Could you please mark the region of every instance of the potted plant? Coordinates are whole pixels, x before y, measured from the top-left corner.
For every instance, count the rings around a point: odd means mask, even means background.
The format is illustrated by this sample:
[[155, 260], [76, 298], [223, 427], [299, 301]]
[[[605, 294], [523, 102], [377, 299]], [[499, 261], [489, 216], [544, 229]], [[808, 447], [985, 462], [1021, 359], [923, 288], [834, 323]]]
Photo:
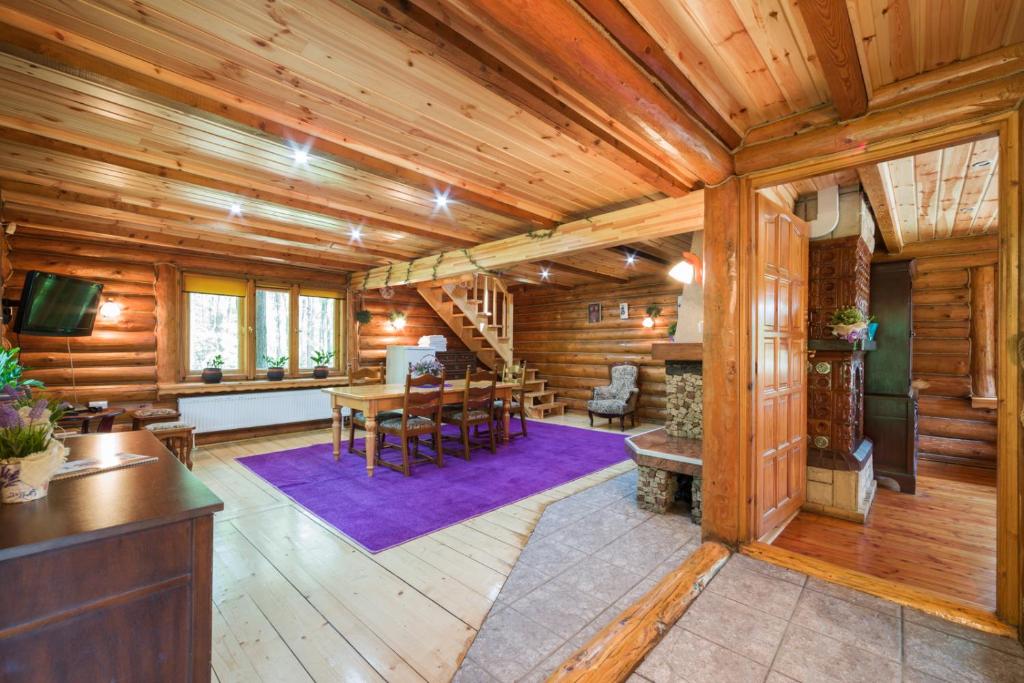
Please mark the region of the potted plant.
[[675, 335], [677, 330], [677, 321], [673, 321], [669, 326], [667, 332], [669, 339], [674, 340]]
[[67, 449], [60, 440], [53, 438], [53, 428], [63, 413], [56, 400], [21, 398], [0, 406], [0, 500], [4, 503], [21, 503], [42, 498], [47, 495], [49, 481], [67, 458]]
[[372, 313], [367, 310], [363, 309], [356, 312], [355, 317], [356, 321], [360, 324], [367, 324], [371, 321], [372, 317]]
[[854, 306], [837, 309], [831, 316], [830, 325], [832, 327], [833, 335], [851, 343], [856, 347], [857, 343], [866, 337], [868, 325], [868, 318], [860, 309]]
[[20, 364], [20, 348], [16, 347], [9, 349], [0, 349], [0, 385], [4, 390], [0, 397], [0, 402], [10, 402], [22, 398], [30, 397], [32, 388], [43, 388], [42, 382], [32, 379], [23, 379], [22, 374], [26, 368]]
[[329, 373], [329, 369], [328, 365], [335, 356], [335, 352], [331, 351], [316, 350], [311, 355], [311, 359], [315, 365], [313, 371], [313, 377], [317, 379], [324, 379], [328, 377]]
[[661, 306], [654, 304], [650, 304], [645, 308], [646, 317], [643, 319], [642, 324], [645, 328], [653, 328], [658, 317], [660, 317], [662, 312]]
[[273, 357], [265, 356], [264, 359], [267, 364], [267, 379], [270, 381], [279, 381], [283, 380], [285, 372], [285, 366], [288, 361], [288, 356]]
[[225, 362], [222, 355], [218, 354], [208, 361], [207, 367], [202, 370], [201, 378], [203, 383], [212, 384], [221, 382], [223, 377], [222, 368]]
[[418, 377], [424, 375], [439, 375], [443, 371], [444, 367], [436, 357], [432, 355], [421, 357], [418, 361], [410, 364], [410, 371], [413, 377]]

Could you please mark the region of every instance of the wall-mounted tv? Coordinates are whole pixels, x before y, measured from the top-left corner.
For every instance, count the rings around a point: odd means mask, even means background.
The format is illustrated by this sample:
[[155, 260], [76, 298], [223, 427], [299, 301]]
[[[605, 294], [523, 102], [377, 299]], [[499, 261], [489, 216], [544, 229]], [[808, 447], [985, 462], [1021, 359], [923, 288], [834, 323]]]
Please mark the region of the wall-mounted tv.
[[46, 336], [88, 336], [92, 334], [103, 288], [102, 284], [76, 278], [38, 271], [29, 271], [26, 276], [14, 327], [16, 333]]

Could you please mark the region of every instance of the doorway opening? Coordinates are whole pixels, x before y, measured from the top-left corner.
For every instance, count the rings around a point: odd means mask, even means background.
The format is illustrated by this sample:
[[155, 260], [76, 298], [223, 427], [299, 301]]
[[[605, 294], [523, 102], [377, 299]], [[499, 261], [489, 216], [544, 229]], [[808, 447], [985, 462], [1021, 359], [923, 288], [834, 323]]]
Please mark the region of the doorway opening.
[[[1000, 353], [1000, 137], [991, 133], [766, 187], [756, 192], [754, 361], [754, 433], [755, 537], [782, 549], [927, 592], [989, 613], [996, 611], [999, 558], [999, 459], [998, 360]], [[777, 267], [784, 239], [801, 240], [806, 230], [805, 260]], [[793, 225], [789, 238], [770, 225]], [[795, 324], [783, 335], [780, 326], [789, 319]], [[786, 244], [794, 260], [798, 246]], [[1018, 430], [1015, 420], [1004, 429]]]

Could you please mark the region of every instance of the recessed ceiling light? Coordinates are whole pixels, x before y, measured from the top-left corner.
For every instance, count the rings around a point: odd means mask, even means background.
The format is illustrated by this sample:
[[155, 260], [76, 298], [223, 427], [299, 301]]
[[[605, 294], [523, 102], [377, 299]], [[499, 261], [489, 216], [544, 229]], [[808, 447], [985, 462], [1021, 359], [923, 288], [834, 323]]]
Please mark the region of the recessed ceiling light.
[[307, 164], [309, 159], [309, 153], [306, 149], [302, 148], [297, 148], [293, 150], [293, 158], [295, 163], [303, 165]]
[[234, 202], [229, 208], [229, 212], [231, 216], [237, 217], [241, 216], [242, 212], [242, 208], [240, 204]]
[[438, 208], [445, 208], [448, 203], [448, 197], [450, 192], [450, 188], [443, 192], [439, 192], [435, 191], [435, 206]]
[[974, 168], [982, 168], [990, 166], [994, 163], [990, 160], [980, 160], [970, 165]]
[[550, 269], [546, 267], [542, 267], [540, 272], [540, 276], [542, 280], [548, 280], [550, 276]]
[[626, 255], [626, 262], [627, 266], [633, 266], [636, 261], [636, 253], [630, 253]]
[[963, 207], [958, 210], [962, 213], [968, 213], [974, 210], [974, 207]]
[[361, 227], [352, 227], [350, 230], [350, 241], [361, 241]]

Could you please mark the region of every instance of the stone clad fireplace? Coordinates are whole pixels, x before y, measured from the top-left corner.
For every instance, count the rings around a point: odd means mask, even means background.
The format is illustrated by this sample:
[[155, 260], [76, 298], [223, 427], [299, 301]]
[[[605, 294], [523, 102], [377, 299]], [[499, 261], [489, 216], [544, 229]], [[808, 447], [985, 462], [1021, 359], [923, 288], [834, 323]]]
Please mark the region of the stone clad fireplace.
[[668, 435], [695, 439], [703, 439], [703, 386], [702, 365], [701, 361], [666, 360], [666, 404], [667, 416], [665, 428]]

